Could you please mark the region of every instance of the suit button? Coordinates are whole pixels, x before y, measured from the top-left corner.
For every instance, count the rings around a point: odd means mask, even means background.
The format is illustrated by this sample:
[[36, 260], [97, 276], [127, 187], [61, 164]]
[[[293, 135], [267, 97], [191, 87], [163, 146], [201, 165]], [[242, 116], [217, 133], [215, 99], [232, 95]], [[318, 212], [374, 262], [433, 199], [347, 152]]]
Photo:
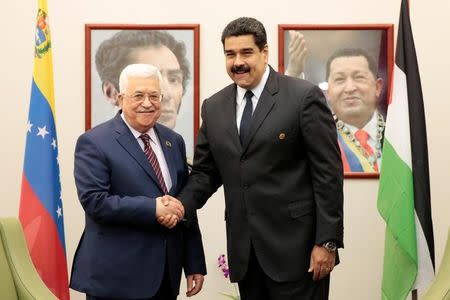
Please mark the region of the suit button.
[[249, 187], [249, 185], [248, 184], [245, 184], [244, 183], [243, 188], [247, 190]]
[[246, 160], [246, 156], [242, 156], [241, 158], [241, 162], [244, 162]]

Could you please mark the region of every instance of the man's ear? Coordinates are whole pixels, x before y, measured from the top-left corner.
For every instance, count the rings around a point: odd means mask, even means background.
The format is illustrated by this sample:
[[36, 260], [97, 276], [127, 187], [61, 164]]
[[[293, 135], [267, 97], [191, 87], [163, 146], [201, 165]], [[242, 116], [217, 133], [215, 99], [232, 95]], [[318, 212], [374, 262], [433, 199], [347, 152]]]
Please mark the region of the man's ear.
[[384, 82], [382, 78], [377, 78], [376, 81], [376, 97], [379, 98], [383, 89]]
[[103, 93], [105, 96], [107, 101], [113, 105], [117, 106], [119, 105], [118, 94], [119, 94], [117, 90], [114, 85], [114, 84], [108, 81], [107, 81], [102, 84], [102, 89]]
[[266, 65], [268, 63], [269, 49], [268, 44], [267, 44], [263, 47], [262, 51], [265, 56], [265, 61]]
[[123, 98], [123, 94], [118, 93], [116, 97], [116, 103], [115, 105], [121, 109], [122, 108]]

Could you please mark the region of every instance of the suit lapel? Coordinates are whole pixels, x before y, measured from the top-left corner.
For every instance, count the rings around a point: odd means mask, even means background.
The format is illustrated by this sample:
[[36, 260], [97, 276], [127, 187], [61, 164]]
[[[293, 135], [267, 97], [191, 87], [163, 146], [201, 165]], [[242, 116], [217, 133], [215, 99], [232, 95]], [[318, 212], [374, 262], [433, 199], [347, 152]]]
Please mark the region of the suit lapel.
[[130, 155], [144, 170], [152, 179], [159, 188], [159, 182], [155, 173], [143, 151], [136, 139], [127, 126], [120, 115], [121, 111], [119, 111], [114, 120], [115, 127], [114, 129], [117, 135], [116, 139], [118, 142]]
[[175, 164], [176, 160], [174, 156], [174, 150], [175, 142], [173, 139], [173, 135], [169, 137], [167, 134], [167, 130], [162, 129], [161, 125], [156, 124], [154, 128], [159, 139], [160, 143], [169, 171], [172, 183], [172, 186], [169, 193], [176, 187], [177, 183], [176, 168]]
[[245, 152], [249, 144], [264, 120], [271, 110], [275, 102], [274, 95], [279, 92], [278, 79], [278, 75], [269, 65], [270, 73], [263, 91], [257, 105], [250, 123], [249, 135], [245, 143], [242, 147], [244, 152]]

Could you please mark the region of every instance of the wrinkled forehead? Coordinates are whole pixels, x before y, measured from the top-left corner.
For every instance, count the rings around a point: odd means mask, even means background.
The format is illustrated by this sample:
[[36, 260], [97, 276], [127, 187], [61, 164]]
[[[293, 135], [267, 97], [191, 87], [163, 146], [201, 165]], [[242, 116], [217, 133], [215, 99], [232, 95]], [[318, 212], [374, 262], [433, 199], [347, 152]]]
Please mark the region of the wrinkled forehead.
[[160, 92], [160, 82], [158, 77], [156, 76], [140, 76], [132, 75], [127, 78], [127, 79], [125, 86], [124, 85], [126, 92], [130, 93], [135, 92], [145, 92], [149, 93], [154, 92]]
[[371, 73], [367, 59], [363, 56], [340, 56], [342, 57], [337, 57], [331, 61], [330, 66], [330, 75], [337, 73], [342, 73], [353, 72], [357, 71], [364, 72], [369, 72]]
[[236, 35], [230, 36], [225, 38], [223, 48], [224, 46], [224, 52], [231, 51], [240, 51], [246, 49], [253, 49], [258, 48], [255, 42], [255, 37], [251, 34], [247, 34], [245, 35]]

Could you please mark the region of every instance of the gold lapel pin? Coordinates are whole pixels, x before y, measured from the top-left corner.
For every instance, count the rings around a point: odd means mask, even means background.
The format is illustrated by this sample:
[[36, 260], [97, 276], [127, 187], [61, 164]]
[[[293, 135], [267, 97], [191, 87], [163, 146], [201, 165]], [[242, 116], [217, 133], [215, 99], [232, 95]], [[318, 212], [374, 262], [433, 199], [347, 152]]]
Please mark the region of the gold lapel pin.
[[285, 133], [280, 133], [279, 135], [279, 139], [282, 140], [284, 140], [286, 136]]
[[167, 147], [171, 147], [172, 146], [170, 142], [166, 140], [165, 143]]

